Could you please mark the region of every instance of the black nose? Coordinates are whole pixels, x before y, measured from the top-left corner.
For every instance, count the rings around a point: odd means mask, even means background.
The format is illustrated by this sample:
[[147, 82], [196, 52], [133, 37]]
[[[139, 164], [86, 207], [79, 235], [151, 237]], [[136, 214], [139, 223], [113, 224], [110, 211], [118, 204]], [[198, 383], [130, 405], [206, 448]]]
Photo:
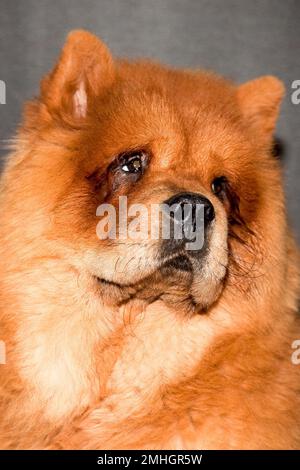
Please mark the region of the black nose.
[[170, 207], [170, 215], [174, 220], [176, 222], [183, 224], [187, 223], [191, 225], [191, 228], [194, 232], [197, 228], [197, 220], [198, 208], [203, 207], [204, 209], [203, 215], [204, 221], [205, 230], [206, 230], [215, 217], [215, 213], [214, 208], [212, 204], [209, 199], [201, 195], [194, 193], [187, 193], [180, 193], [175, 195], [170, 198], [164, 203]]

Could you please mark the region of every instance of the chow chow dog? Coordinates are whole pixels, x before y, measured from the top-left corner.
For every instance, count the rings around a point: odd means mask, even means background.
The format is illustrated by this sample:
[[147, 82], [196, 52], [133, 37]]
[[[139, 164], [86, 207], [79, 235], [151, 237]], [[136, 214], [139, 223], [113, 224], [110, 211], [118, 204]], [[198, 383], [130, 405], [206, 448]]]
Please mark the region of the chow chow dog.
[[[287, 222], [280, 165], [273, 154], [273, 134], [284, 87], [275, 76], [259, 77], [239, 86], [209, 72], [172, 69], [147, 60], [131, 61], [116, 59], [99, 39], [85, 31], [70, 32], [55, 69], [42, 80], [40, 96], [27, 105], [1, 179], [0, 214], [1, 283], [0, 304], [0, 338], [6, 346], [6, 363], [0, 366], [0, 448], [15, 449], [300, 449], [300, 367], [291, 361], [293, 342], [300, 338], [300, 323], [297, 313], [299, 294], [298, 251]], [[204, 242], [200, 249], [186, 250], [187, 238], [178, 239], [171, 230], [169, 239], [99, 238], [97, 208], [104, 202], [119, 211], [120, 196], [126, 197], [127, 204], [164, 205], [181, 208], [187, 203], [192, 209], [189, 225], [195, 226], [195, 208], [202, 207]], [[173, 226], [181, 222], [172, 211], [170, 217]]]

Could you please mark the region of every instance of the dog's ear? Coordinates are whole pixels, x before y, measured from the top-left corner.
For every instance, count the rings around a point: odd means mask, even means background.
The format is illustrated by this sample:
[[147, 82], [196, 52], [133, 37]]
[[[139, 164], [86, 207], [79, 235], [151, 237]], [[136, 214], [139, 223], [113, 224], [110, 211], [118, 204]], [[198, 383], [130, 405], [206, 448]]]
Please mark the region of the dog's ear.
[[250, 81], [238, 87], [238, 100], [242, 113], [248, 122], [263, 139], [268, 142], [271, 142], [277, 119], [282, 99], [285, 91], [283, 83], [275, 77], [271, 76], [265, 76]]
[[48, 111], [52, 116], [58, 116], [64, 119], [84, 120], [95, 97], [99, 95], [112, 84], [115, 74], [115, 70], [112, 57], [106, 45], [100, 41], [97, 37], [87, 31], [75, 30], [69, 34], [57, 64], [52, 72], [44, 78], [41, 84], [41, 101], [45, 104]]

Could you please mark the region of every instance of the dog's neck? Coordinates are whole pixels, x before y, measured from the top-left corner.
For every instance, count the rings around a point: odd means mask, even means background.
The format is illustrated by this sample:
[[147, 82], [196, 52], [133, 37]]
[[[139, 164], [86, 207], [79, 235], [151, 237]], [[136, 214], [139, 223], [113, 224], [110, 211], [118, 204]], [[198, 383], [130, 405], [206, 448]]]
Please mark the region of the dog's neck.
[[[14, 282], [19, 282], [18, 294], [13, 297], [16, 307], [15, 318], [9, 320], [17, 325], [15, 339], [17, 347], [12, 349], [8, 356], [8, 361], [12, 360], [34, 405], [44, 407], [44, 413], [47, 419], [56, 421], [80, 412], [92, 403], [108, 397], [122, 397], [123, 412], [128, 398], [128, 414], [130, 414], [130, 404], [133, 396], [142, 403], [148, 395], [152, 395], [163, 383], [174, 383], [180, 379], [182, 370], [188, 375], [193, 373], [206, 349], [215, 337], [218, 312], [213, 315], [196, 315], [189, 317], [182, 312], [177, 312], [168, 308], [161, 301], [148, 305], [138, 300], [117, 308], [104, 306], [102, 300], [89, 291], [87, 280], [74, 271], [65, 268], [55, 269], [56, 262], [52, 261], [26, 274], [26, 283], [22, 283], [25, 273], [19, 273], [19, 279], [14, 275]], [[231, 313], [225, 318], [223, 313], [220, 317], [219, 328], [220, 332], [232, 323]]]
[[[241, 295], [234, 304], [222, 300], [205, 315], [186, 316], [184, 312], [172, 310], [159, 301], [149, 305], [134, 300], [118, 308], [103, 304], [103, 299], [90, 289], [88, 279], [55, 260], [39, 264], [39, 269], [12, 275], [11, 279], [18, 284], [18, 291], [7, 298], [9, 302], [13, 301], [15, 306], [14, 318], [8, 318], [12, 325], [16, 325], [15, 344], [10, 349], [7, 364], [17, 371], [22, 381], [22, 396], [27, 404], [26, 409], [30, 416], [40, 414], [53, 430], [90, 408], [96, 408], [105, 428], [105, 423], [117, 426], [119, 420], [124, 420], [137, 410], [149, 409], [149, 404], [159, 396], [163, 387], [171, 387], [184, 380], [188, 381], [199, 374], [202, 359], [219, 338], [241, 331], [241, 322], [250, 330], [256, 329], [255, 318], [260, 318], [260, 326], [263, 322], [265, 302], [271, 302], [271, 298], [252, 305], [248, 297], [244, 303]], [[282, 306], [277, 304], [278, 312], [282, 310]], [[27, 275], [26, 284], [21, 282]], [[5, 281], [9, 285], [9, 275]]]

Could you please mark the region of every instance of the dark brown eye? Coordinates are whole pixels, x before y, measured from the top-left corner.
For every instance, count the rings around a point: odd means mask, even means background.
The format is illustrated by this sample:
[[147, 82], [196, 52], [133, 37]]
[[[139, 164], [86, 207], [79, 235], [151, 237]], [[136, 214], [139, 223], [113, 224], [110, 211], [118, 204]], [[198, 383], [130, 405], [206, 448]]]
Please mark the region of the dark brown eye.
[[224, 176], [220, 176], [222, 177], [218, 177], [213, 180], [211, 186], [212, 191], [215, 195], [221, 199], [223, 199], [226, 195], [228, 187], [228, 181], [226, 177]]
[[145, 152], [143, 151], [138, 151], [140, 152], [136, 152], [129, 154], [122, 154], [119, 160], [119, 165], [122, 172], [129, 174], [142, 174], [146, 166], [147, 160], [147, 156]]

